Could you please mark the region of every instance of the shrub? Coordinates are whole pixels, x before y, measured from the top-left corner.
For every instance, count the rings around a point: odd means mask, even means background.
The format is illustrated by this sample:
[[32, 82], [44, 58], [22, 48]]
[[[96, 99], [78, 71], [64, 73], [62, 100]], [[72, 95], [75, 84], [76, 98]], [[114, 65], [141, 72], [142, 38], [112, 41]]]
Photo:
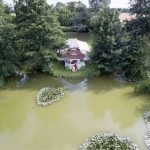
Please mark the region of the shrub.
[[0, 88], [2, 88], [4, 86], [5, 82], [3, 77], [0, 77]]
[[74, 28], [72, 27], [61, 26], [62, 31], [65, 32], [75, 32]]
[[135, 90], [137, 93], [144, 94], [150, 94], [150, 79], [149, 79], [147, 80], [146, 80], [139, 82], [135, 88]]
[[149, 112], [145, 112], [144, 114], [144, 118], [146, 123], [150, 122], [150, 110]]
[[63, 91], [62, 93], [62, 88], [58, 88], [44, 87], [46, 88], [42, 88], [37, 94], [36, 97], [36, 101], [38, 105], [45, 106], [57, 101], [61, 99], [64, 95]]
[[105, 149], [110, 150], [138, 150], [140, 149], [136, 146], [138, 145], [133, 144], [131, 139], [127, 138], [122, 138], [117, 135], [116, 135], [109, 133], [103, 133], [105, 134], [96, 135], [86, 140], [85, 141], [79, 148], [81, 150], [107, 150]]

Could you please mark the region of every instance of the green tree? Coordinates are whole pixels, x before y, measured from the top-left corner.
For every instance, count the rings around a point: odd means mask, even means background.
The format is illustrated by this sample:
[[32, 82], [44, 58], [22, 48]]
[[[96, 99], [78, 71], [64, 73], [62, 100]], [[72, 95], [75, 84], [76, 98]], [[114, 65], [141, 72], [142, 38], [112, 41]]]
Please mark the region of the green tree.
[[110, 0], [89, 0], [89, 4], [91, 9], [93, 10], [91, 11], [97, 12], [101, 9], [102, 9], [109, 6], [110, 4]]
[[77, 3], [76, 1], [72, 1], [67, 3], [67, 8], [73, 13], [75, 11], [75, 7]]
[[47, 3], [46, 0], [17, 0], [19, 1], [15, 1], [15, 9], [16, 17], [15, 19], [17, 36], [16, 34], [16, 43], [18, 54], [20, 57], [21, 66], [28, 69], [34, 69], [42, 71], [50, 71], [51, 62], [54, 58], [55, 60], [57, 50], [63, 45], [63, 34], [61, 30], [60, 26], [57, 20], [57, 18], [52, 9]]
[[131, 7], [130, 10], [131, 13], [136, 15], [136, 18], [132, 20], [129, 22], [128, 23], [128, 28], [130, 32], [131, 32], [135, 35], [145, 35], [150, 37], [149, 34], [150, 36], [150, 0], [130, 0]]
[[119, 20], [118, 14], [117, 12], [112, 10], [109, 8], [105, 8], [99, 12], [97, 17], [95, 19], [93, 27], [93, 42], [92, 46], [93, 50], [91, 54], [91, 59], [95, 64], [96, 62], [97, 66], [101, 73], [112, 73], [117, 71], [120, 70], [121, 67], [119, 63], [120, 63], [120, 56], [122, 52], [122, 49], [124, 44], [124, 40], [123, 29]]
[[4, 84], [7, 78], [15, 74], [16, 66], [15, 64], [16, 60], [16, 54], [14, 50], [13, 36], [14, 34], [14, 24], [13, 26], [12, 21], [13, 17], [9, 14], [6, 4], [5, 6], [2, 0], [0, 0], [0, 86], [1, 88]]
[[149, 61], [150, 55], [150, 49], [147, 47], [145, 42], [140, 36], [134, 37], [130, 34], [128, 34], [128, 39], [126, 41], [126, 47], [123, 49], [121, 57], [122, 59], [121, 63], [122, 65], [122, 69], [127, 77], [131, 79], [141, 79], [144, 75], [148, 69], [150, 69]]
[[79, 1], [79, 2], [76, 3], [74, 13], [72, 18], [73, 26], [74, 26], [76, 31], [87, 31], [89, 24], [89, 19], [90, 21], [89, 16], [89, 12], [87, 8], [83, 3]]
[[58, 21], [59, 21], [61, 26], [71, 26], [71, 22], [72, 14], [73, 14], [68, 8], [65, 4], [58, 2], [55, 7], [56, 8], [54, 8], [56, 13], [58, 17]]

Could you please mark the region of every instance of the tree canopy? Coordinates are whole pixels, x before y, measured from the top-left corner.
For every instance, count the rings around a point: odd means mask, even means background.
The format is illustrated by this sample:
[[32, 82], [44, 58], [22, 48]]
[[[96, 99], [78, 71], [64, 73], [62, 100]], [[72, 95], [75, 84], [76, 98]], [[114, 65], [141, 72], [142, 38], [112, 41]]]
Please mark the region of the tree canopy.
[[13, 41], [14, 37], [13, 38], [14, 32], [14, 26], [12, 22], [13, 17], [10, 15], [6, 8], [8, 8], [4, 4], [2, 0], [0, 0], [0, 87], [2, 87], [5, 81], [5, 79], [9, 77], [15, 73], [16, 67], [16, 53], [14, 49], [14, 45]]
[[94, 20], [93, 31], [94, 36], [93, 43], [93, 47], [92, 45], [93, 50], [92, 53], [91, 58], [97, 65], [99, 70], [103, 73], [110, 73], [117, 70], [117, 68], [119, 61], [119, 57], [122, 50], [122, 43], [123, 39], [121, 39], [125, 36], [122, 36], [123, 32], [120, 21], [119, 20], [118, 14], [117, 12], [110, 9], [110, 8], [106, 8], [102, 10], [98, 13], [98, 15], [95, 21]]
[[149, 34], [150, 36], [150, 1], [148, 0], [130, 0], [131, 7], [130, 9], [130, 13], [137, 15], [135, 16], [137, 17], [129, 22], [128, 23], [128, 28], [135, 36], [138, 35], [145, 35], [150, 37]]
[[16, 35], [16, 41], [17, 49], [21, 59], [21, 64], [25, 67], [31, 69], [45, 70], [50, 71], [50, 68], [51, 60], [54, 59], [56, 52], [63, 44], [63, 37], [62, 39], [63, 34], [62, 32], [56, 16], [53, 12], [51, 7], [47, 4], [46, 0], [20, 0], [15, 2], [15, 7], [16, 19], [15, 17], [16, 30], [17, 34]]
[[101, 9], [102, 9], [109, 6], [110, 4], [110, 0], [89, 0], [89, 4], [91, 9], [93, 10], [91, 11], [97, 12]]

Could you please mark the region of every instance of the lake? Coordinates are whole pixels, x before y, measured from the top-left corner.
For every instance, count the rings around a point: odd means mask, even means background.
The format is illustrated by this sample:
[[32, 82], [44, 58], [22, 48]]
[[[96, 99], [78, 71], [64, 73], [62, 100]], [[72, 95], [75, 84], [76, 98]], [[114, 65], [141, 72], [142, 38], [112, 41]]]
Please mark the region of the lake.
[[[115, 80], [111, 77], [107, 76], [98, 78], [96, 77], [90, 80], [86, 79], [71, 80], [51, 77], [49, 75], [39, 74], [34, 77], [32, 77], [23, 85], [17, 88], [17, 80], [11, 80], [3, 90], [0, 90], [0, 149], [3, 150], [71, 150], [77, 150], [79, 145], [87, 138], [98, 133], [111, 132], [124, 136], [128, 136], [132, 138], [134, 142], [138, 144], [141, 150], [146, 150], [146, 148], [143, 139], [146, 128], [143, 119], [143, 113], [150, 108], [149, 96], [138, 96], [134, 94], [134, 84]], [[43, 87], [48, 87], [46, 86], [55, 87], [63, 87], [65, 95], [60, 101], [45, 107], [36, 106], [35, 99], [36, 93]]]

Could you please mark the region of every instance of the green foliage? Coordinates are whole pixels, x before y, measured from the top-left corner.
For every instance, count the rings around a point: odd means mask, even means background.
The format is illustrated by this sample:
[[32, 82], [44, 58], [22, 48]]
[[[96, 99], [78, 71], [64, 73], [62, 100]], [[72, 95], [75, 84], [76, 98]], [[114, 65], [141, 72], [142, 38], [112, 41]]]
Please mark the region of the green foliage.
[[96, 135], [88, 139], [81, 145], [79, 149], [82, 150], [132, 150], [130, 149], [134, 150], [138, 150], [139, 148], [133, 143], [131, 139], [127, 138], [122, 138], [117, 135], [116, 135], [109, 133], [103, 133], [105, 134]]
[[62, 31], [65, 32], [75, 32], [74, 28], [71, 26], [72, 27], [61, 26]]
[[129, 13], [129, 9], [127, 8], [111, 8], [114, 10], [119, 12], [120, 13]]
[[150, 110], [149, 112], [145, 112], [144, 115], [144, 119], [146, 123], [150, 123]]
[[150, 8], [149, 10], [150, 5], [150, 1], [148, 0], [130, 0], [131, 7], [130, 11], [134, 14], [138, 15], [136, 16], [148, 17], [149, 16], [150, 18]]
[[43, 88], [37, 93], [36, 100], [37, 104], [43, 106], [45, 106], [57, 101], [61, 99], [64, 95], [63, 90], [62, 92], [62, 88], [58, 88], [46, 87], [47, 88]]
[[58, 2], [54, 8], [56, 13], [58, 17], [58, 19], [60, 23], [61, 26], [71, 26], [72, 23], [71, 20], [73, 12], [70, 11], [70, 10], [65, 4]]
[[102, 9], [109, 6], [110, 4], [110, 0], [89, 0], [89, 4], [92, 11], [97, 12], [101, 9]]
[[150, 94], [150, 78], [149, 80], [145, 80], [138, 83], [135, 88], [135, 92], [142, 94]]
[[83, 30], [81, 29], [85, 30], [83, 29], [86, 24], [87, 28], [89, 26], [89, 22], [90, 18], [89, 20], [90, 15], [89, 17], [89, 12], [87, 8], [84, 4], [79, 1], [76, 5], [75, 8], [72, 19], [73, 26], [77, 27], [76, 30], [77, 31], [79, 32]]
[[128, 39], [126, 41], [126, 46], [123, 50], [122, 55], [122, 69], [125, 73], [127, 77], [139, 79], [144, 78], [145, 74], [149, 69], [150, 71], [150, 47], [147, 43], [147, 41], [145, 37], [143, 40], [143, 38], [139, 36], [135, 37], [131, 35], [133, 34], [129, 34]]
[[20, 0], [15, 2], [15, 10], [16, 16], [15, 20], [16, 26], [16, 45], [21, 64], [27, 68], [37, 69], [42, 71], [44, 66], [44, 71], [47, 70], [48, 66], [50, 66], [51, 62], [55, 55], [57, 50], [62, 46], [64, 41], [63, 36], [63, 34], [60, 26], [57, 20], [57, 18], [52, 9], [47, 3], [46, 0], [31, 0], [33, 1], [25, 0]]
[[85, 68], [79, 70], [75, 72], [72, 72], [72, 70], [68, 69], [65, 68], [64, 64], [60, 62], [61, 63], [55, 62], [54, 61], [51, 68], [51, 72], [53, 76], [58, 77], [73, 78], [78, 78], [87, 77], [89, 78], [94, 76], [99, 74], [97, 73], [99, 72], [97, 72], [95, 64], [86, 64]]
[[16, 54], [14, 48], [14, 41], [13, 43], [14, 37], [14, 26], [12, 22], [13, 18], [7, 10], [6, 7], [7, 9], [6, 5], [3, 4], [3, 1], [0, 1], [0, 86], [1, 88], [4, 84], [6, 79], [15, 73], [16, 65], [16, 58], [17, 60]]
[[128, 23], [128, 27], [131, 32], [135, 35], [146, 35], [150, 37], [149, 34], [150, 36], [150, 1], [148, 0], [130, 0], [131, 6], [130, 11], [131, 13], [136, 15], [136, 18], [132, 20]]
[[77, 3], [76, 1], [72, 1], [67, 3], [67, 8], [72, 12], [74, 12], [75, 8], [75, 7]]
[[102, 10], [101, 10], [93, 22], [92, 27], [93, 25], [93, 42], [92, 46], [93, 50], [91, 54], [91, 60], [95, 62], [93, 63], [96, 63], [101, 73], [111, 73], [115, 71], [119, 70], [120, 66], [119, 67], [120, 59], [120, 55], [121, 55], [124, 42], [125, 35], [124, 34], [123, 29], [120, 22], [118, 17], [118, 13], [115, 11], [110, 9], [110, 8], [106, 8]]

